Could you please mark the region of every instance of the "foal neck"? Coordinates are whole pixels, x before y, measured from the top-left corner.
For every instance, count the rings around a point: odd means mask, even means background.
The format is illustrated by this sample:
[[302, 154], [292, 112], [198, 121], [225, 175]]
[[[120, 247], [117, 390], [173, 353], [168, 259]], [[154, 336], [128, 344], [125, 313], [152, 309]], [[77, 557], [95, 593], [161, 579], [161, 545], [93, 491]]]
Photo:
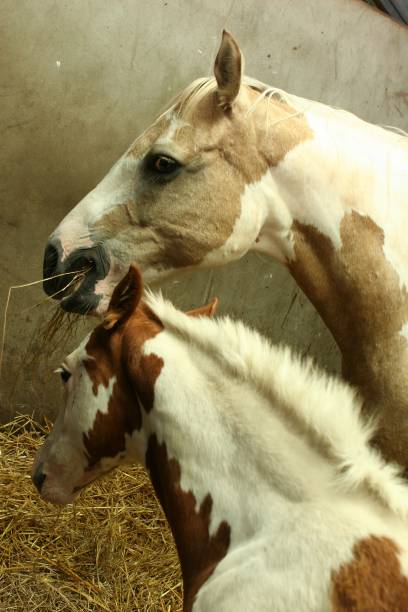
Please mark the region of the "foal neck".
[[153, 486], [163, 508], [175, 539], [182, 570], [184, 589], [184, 610], [191, 610], [195, 596], [201, 586], [213, 572], [218, 563], [225, 557], [229, 548], [231, 536], [231, 526], [224, 520], [220, 522], [215, 532], [210, 535], [210, 522], [213, 504], [212, 495], [208, 493], [197, 509], [197, 501], [192, 490], [184, 491], [180, 484], [181, 476], [181, 468], [177, 458], [169, 458], [165, 442], [159, 443], [157, 436], [153, 433], [149, 439], [146, 455], [146, 464]]
[[[146, 358], [153, 357], [164, 365], [155, 381], [153, 407], [146, 410], [143, 419], [143, 431], [146, 438], [145, 464], [150, 474], [151, 480], [171, 527], [178, 551], [182, 569], [185, 593], [185, 609], [189, 610], [196, 593], [230, 550], [265, 529], [272, 532], [271, 515], [276, 522], [291, 514], [291, 509], [305, 498], [311, 498], [311, 480], [320, 487], [327, 476], [322, 459], [286, 431], [286, 426], [274, 418], [269, 404], [253, 391], [251, 387], [238, 381], [226, 371], [221, 373], [218, 361], [202, 352], [191, 339], [186, 341], [165, 330], [146, 343], [143, 352]], [[298, 478], [296, 473], [306, 463], [308, 467], [307, 477]], [[141, 387], [136, 373], [129, 367], [134, 386]], [[194, 328], [205, 322], [193, 319]]]

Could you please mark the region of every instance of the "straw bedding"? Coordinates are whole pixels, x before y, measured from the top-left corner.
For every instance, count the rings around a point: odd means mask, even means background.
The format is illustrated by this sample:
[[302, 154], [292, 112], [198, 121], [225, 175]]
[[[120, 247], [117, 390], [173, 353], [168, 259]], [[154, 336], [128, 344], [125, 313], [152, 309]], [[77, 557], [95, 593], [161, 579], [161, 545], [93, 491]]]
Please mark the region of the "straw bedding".
[[0, 428], [0, 610], [15, 611], [37, 610], [48, 611], [70, 610], [79, 611], [182, 611], [182, 591], [180, 571], [174, 544], [164, 516], [155, 497], [145, 471], [140, 467], [118, 470], [110, 476], [93, 484], [80, 497], [76, 504], [60, 510], [42, 501], [29, 480], [33, 457], [47, 430], [26, 416], [20, 416]]

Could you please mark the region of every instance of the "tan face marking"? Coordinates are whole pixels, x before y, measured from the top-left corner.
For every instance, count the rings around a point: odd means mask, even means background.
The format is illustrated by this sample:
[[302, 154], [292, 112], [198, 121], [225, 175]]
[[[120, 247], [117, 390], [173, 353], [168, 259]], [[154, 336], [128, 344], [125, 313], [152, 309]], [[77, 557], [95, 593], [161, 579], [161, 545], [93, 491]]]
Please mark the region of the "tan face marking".
[[385, 537], [378, 537], [372, 536], [357, 543], [353, 550], [354, 557], [351, 562], [341, 567], [332, 577], [332, 612], [359, 611], [406, 612], [408, 599], [408, 579], [402, 575], [397, 546], [393, 541]]
[[171, 527], [176, 543], [182, 570], [184, 586], [184, 611], [191, 611], [197, 592], [213, 572], [218, 564], [227, 554], [230, 543], [231, 528], [225, 521], [221, 522], [215, 534], [210, 537], [209, 530], [212, 507], [212, 498], [209, 492], [201, 504], [198, 513], [196, 509], [196, 499], [191, 491], [187, 492], [183, 491], [180, 486], [181, 472], [180, 466], [176, 458], [168, 459], [166, 444], [159, 444], [156, 435], [152, 434], [149, 439], [148, 447], [146, 455], [146, 466], [150, 473], [151, 480]]
[[408, 319], [408, 295], [405, 289], [401, 289], [398, 275], [384, 255], [384, 232], [368, 217], [353, 211], [342, 218], [340, 230], [342, 245], [339, 251], [335, 249], [330, 239], [312, 226], [294, 222], [292, 229], [296, 259], [289, 264], [289, 269], [297, 282], [312, 302], [333, 334], [342, 352], [344, 374], [348, 380], [360, 388], [371, 409], [380, 407], [381, 430], [378, 436], [378, 444], [386, 456], [408, 466], [408, 420], [407, 401], [408, 393], [406, 352], [408, 343], [399, 331]]
[[[243, 86], [230, 114], [226, 115], [218, 106], [215, 91], [211, 92], [194, 106], [185, 108], [180, 117], [183, 126], [175, 131], [170, 145], [163, 146], [163, 153], [175, 151], [184, 167], [176, 178], [162, 185], [145, 177], [142, 164], [135, 176], [135, 199], [116, 206], [96, 222], [92, 234], [97, 241], [120, 240], [120, 260], [137, 261], [143, 269], [152, 267], [161, 270], [199, 265], [209, 253], [223, 246], [232, 233], [235, 223], [241, 212], [241, 197], [247, 185], [261, 179], [269, 167], [278, 165], [290, 150], [313, 135], [304, 118], [299, 115], [292, 117], [297, 112], [283, 101], [275, 99], [265, 100], [248, 115], [248, 110], [260, 94], [247, 86]], [[161, 149], [155, 143], [169, 128], [169, 118], [161, 118], [155, 126], [136, 142], [129, 155], [140, 159], [152, 148]], [[183, 105], [181, 101], [174, 109], [175, 117]]]

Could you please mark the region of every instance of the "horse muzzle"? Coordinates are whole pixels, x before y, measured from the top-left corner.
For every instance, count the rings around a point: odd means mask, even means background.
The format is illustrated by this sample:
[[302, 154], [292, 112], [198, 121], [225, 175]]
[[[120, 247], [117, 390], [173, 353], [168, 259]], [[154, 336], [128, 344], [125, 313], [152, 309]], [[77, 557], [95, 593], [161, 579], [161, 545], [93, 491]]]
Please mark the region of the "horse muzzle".
[[104, 248], [100, 245], [77, 249], [72, 252], [64, 260], [60, 240], [51, 236], [45, 248], [43, 264], [43, 290], [51, 297], [60, 301], [63, 309], [69, 312], [74, 312], [82, 314], [87, 314], [95, 311], [102, 296], [95, 295], [95, 286], [98, 281], [105, 278], [108, 273], [110, 265], [109, 258]]

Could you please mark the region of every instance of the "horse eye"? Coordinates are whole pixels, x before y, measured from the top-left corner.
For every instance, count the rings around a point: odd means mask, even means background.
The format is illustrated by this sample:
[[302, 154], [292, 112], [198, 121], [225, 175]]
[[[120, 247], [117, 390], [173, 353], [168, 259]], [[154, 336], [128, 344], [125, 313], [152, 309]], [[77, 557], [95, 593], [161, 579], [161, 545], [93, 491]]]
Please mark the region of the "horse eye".
[[149, 165], [151, 170], [161, 174], [169, 174], [177, 170], [180, 166], [179, 162], [172, 158], [164, 155], [156, 155], [151, 158]]

